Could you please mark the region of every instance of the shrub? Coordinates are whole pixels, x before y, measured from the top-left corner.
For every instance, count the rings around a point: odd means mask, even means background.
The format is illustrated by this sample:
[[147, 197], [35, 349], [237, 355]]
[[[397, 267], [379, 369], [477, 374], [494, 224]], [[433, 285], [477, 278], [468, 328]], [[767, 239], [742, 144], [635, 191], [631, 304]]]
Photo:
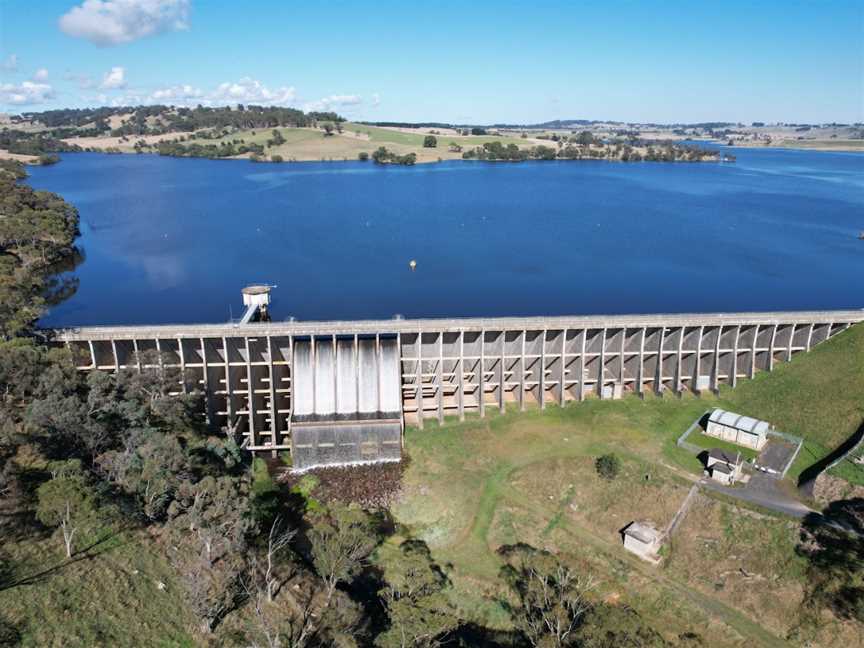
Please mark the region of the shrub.
[[615, 479], [620, 471], [620, 459], [614, 454], [606, 454], [597, 458], [595, 462], [595, 468], [598, 474], [603, 478], [609, 480]]
[[369, 159], [369, 153], [364, 151], [365, 152], [362, 152], [358, 153], [358, 160], [361, 161], [368, 161]]
[[423, 141], [423, 148], [437, 148], [437, 138], [433, 135], [427, 135]]
[[312, 513], [323, 509], [321, 502], [311, 496], [319, 484], [319, 478], [312, 474], [307, 474], [302, 477], [297, 484], [290, 490], [293, 494], [298, 495], [303, 498], [306, 511]]
[[280, 155], [276, 154], [277, 155], [271, 155], [271, 161], [275, 163], [280, 163], [284, 162], [284, 158]]
[[251, 511], [253, 518], [264, 525], [269, 524], [275, 517], [280, 506], [278, 486], [270, 474], [267, 464], [262, 458], [256, 457], [252, 462]]

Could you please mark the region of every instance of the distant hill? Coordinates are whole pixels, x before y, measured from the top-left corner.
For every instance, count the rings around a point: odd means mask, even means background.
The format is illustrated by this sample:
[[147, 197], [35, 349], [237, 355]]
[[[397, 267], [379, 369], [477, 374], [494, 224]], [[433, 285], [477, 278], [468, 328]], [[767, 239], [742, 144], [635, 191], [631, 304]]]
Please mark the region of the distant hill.
[[23, 123], [38, 123], [50, 129], [68, 130], [70, 134], [97, 136], [127, 136], [156, 135], [168, 132], [192, 132], [205, 128], [223, 128], [230, 127], [238, 129], [269, 128], [292, 126], [313, 126], [322, 121], [344, 122], [344, 118], [333, 112], [305, 112], [293, 108], [247, 105], [239, 105], [235, 107], [199, 107], [191, 108], [162, 105], [105, 107], [77, 109], [62, 109], [37, 112], [27, 112], [12, 118], [11, 128]]

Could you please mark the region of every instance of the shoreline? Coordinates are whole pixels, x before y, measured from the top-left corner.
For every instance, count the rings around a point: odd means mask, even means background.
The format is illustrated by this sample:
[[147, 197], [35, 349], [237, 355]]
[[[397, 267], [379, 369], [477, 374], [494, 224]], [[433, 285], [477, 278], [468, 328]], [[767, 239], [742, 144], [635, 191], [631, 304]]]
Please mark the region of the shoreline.
[[831, 145], [829, 140], [812, 140], [814, 145], [806, 145], [801, 141], [788, 140], [784, 141], [779, 144], [773, 144], [767, 145], [761, 142], [736, 142], [729, 146], [722, 141], [716, 140], [715, 142], [728, 148], [790, 150], [824, 152], [837, 152], [864, 153], [864, 139], [859, 146], [847, 144]]
[[[254, 160], [247, 155], [228, 157], [187, 156], [177, 155], [161, 155], [156, 152], [144, 152], [92, 150], [90, 151], [69, 151], [60, 153], [60, 162], [67, 155], [94, 154], [109, 156], [136, 156], [140, 155], [174, 159], [206, 160], [224, 162], [245, 161], [265, 165], [285, 165], [315, 163], [363, 163], [371, 166], [398, 167], [425, 165], [447, 162], [501, 163], [518, 164], [529, 162], [559, 162], [563, 163], [596, 162], [627, 164], [655, 164], [659, 163], [674, 164], [702, 164], [706, 163], [725, 164], [734, 164], [735, 160], [706, 159], [688, 160], [684, 159], [668, 160], [624, 160], [617, 158], [557, 158], [552, 159], [532, 158], [522, 160], [504, 159], [486, 159], [455, 157], [433, 159], [429, 158], [418, 159], [412, 164], [402, 164], [391, 162], [375, 162], [370, 159], [365, 161], [357, 159], [343, 158], [287, 160], [275, 161], [268, 159]], [[36, 156], [31, 161], [19, 160], [28, 166], [45, 166], [40, 164]], [[0, 149], [0, 159], [4, 159], [5, 151]]]

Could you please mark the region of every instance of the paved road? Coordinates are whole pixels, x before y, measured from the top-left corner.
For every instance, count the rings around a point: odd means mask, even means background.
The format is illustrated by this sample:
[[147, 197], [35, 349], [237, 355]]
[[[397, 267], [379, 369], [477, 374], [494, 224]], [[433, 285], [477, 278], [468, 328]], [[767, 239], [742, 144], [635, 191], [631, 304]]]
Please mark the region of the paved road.
[[758, 470], [744, 487], [726, 487], [708, 478], [704, 478], [699, 482], [704, 488], [766, 508], [782, 514], [801, 519], [809, 514], [817, 512], [792, 497], [782, 490], [779, 480]]

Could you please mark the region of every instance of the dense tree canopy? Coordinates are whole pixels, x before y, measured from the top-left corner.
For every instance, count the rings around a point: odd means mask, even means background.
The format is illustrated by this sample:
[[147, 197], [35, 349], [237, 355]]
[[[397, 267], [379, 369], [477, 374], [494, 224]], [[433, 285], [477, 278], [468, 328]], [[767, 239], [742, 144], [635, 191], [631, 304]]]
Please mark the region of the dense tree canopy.
[[27, 176], [22, 163], [0, 160], [0, 338], [7, 339], [27, 329], [41, 314], [44, 307], [51, 299], [50, 292], [68, 290], [69, 284], [58, 285], [50, 279], [60, 263], [75, 256], [74, 241], [78, 233], [78, 211], [56, 194], [35, 190], [20, 182]]
[[[291, 126], [313, 126], [322, 121], [340, 122], [345, 120], [334, 112], [313, 111], [308, 113], [292, 108], [250, 105], [215, 107], [198, 106], [193, 108], [160, 105], [108, 107], [77, 109], [64, 109], [25, 113], [21, 116], [27, 120], [41, 123], [51, 129], [66, 129], [93, 128], [101, 135], [109, 131], [113, 136], [156, 134], [179, 131], [190, 132], [202, 129], [231, 127], [237, 129], [273, 128]], [[121, 115], [130, 117], [125, 123], [113, 129], [109, 125], [109, 118]]]

